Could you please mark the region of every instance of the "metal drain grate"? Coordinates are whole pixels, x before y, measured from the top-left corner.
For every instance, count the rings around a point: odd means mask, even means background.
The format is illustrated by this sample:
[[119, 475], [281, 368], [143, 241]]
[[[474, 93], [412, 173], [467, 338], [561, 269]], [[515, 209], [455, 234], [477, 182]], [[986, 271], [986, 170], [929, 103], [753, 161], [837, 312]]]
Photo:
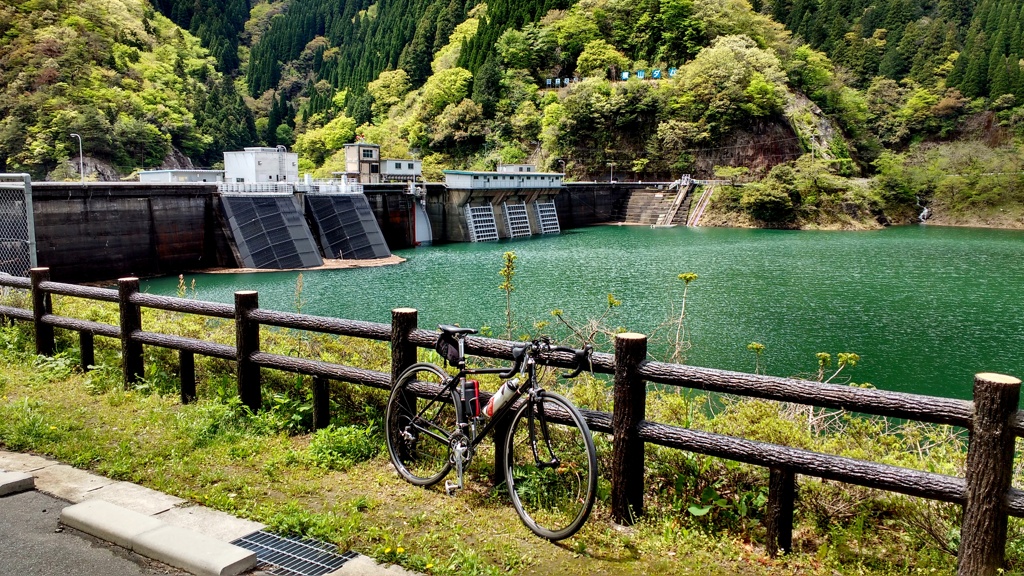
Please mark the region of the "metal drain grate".
[[336, 570], [349, 560], [354, 558], [358, 555], [351, 551], [338, 554], [336, 546], [314, 540], [287, 538], [264, 531], [260, 531], [235, 540], [232, 544], [256, 553], [259, 568], [267, 574], [277, 576], [322, 576]]

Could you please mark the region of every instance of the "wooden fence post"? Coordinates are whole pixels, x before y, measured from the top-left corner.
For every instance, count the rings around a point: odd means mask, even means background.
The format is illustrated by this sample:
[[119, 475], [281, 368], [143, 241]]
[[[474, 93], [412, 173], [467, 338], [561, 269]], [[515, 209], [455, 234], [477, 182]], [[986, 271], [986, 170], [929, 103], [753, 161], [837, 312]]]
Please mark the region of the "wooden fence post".
[[1003, 567], [1008, 523], [1005, 498], [1010, 487], [1014, 460], [1015, 436], [1011, 428], [1011, 417], [1016, 412], [1020, 397], [1021, 381], [1015, 377], [991, 373], [975, 374], [974, 391], [974, 412], [966, 464], [966, 502], [964, 508], [958, 557], [958, 576], [994, 576]]
[[182, 404], [188, 404], [197, 398], [196, 388], [194, 353], [182, 350], [179, 353], [180, 396]]
[[130, 297], [139, 291], [139, 279], [134, 277], [127, 277], [118, 280], [123, 378], [126, 389], [143, 378], [144, 374], [143, 345], [132, 338], [133, 332], [140, 331], [142, 327], [140, 306], [130, 303]]
[[52, 312], [52, 302], [50, 294], [43, 291], [38, 287], [40, 283], [49, 280], [49, 268], [32, 268], [30, 271], [31, 293], [34, 324], [36, 355], [52, 356], [55, 351], [54, 331], [51, 325], [43, 323], [41, 319], [44, 315]]
[[80, 362], [83, 373], [88, 371], [90, 367], [95, 365], [94, 338], [93, 333], [86, 331], [79, 332], [80, 350]]
[[645, 444], [639, 437], [638, 426], [645, 418], [646, 385], [638, 373], [640, 365], [647, 357], [647, 336], [636, 333], [624, 333], [616, 335], [615, 344], [614, 405], [612, 417], [612, 425], [614, 433], [613, 458], [611, 470], [612, 495], [612, 514], [614, 521], [630, 525], [643, 514]]
[[411, 308], [397, 308], [392, 310], [391, 337], [391, 368], [392, 386], [396, 381], [402, 372], [417, 361], [417, 346], [409, 342], [409, 335], [418, 327], [418, 310]]
[[313, 400], [312, 427], [314, 431], [329, 427], [331, 418], [330, 411], [330, 392], [329, 381], [326, 377], [313, 377]]
[[779, 550], [789, 554], [792, 550], [792, 536], [795, 494], [796, 490], [795, 474], [790, 469], [783, 469], [771, 468], [769, 480], [769, 497], [766, 518], [767, 544], [767, 550], [770, 557], [776, 557]]
[[249, 315], [250, 311], [258, 308], [258, 293], [254, 291], [236, 291], [235, 297], [236, 353], [239, 400], [255, 413], [261, 408], [262, 402], [260, 367], [250, 360], [251, 355], [260, 350], [259, 324], [250, 320]]

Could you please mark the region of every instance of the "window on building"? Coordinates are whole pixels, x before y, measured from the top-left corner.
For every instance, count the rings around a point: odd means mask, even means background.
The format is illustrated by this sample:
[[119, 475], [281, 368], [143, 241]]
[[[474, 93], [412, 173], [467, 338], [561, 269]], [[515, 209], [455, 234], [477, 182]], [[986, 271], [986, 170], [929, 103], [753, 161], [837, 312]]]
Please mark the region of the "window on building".
[[408, 169], [412, 170], [413, 168], [414, 170], [414, 163], [410, 163], [412, 162], [408, 163]]
[[479, 178], [479, 176], [474, 175], [473, 178], [473, 180], [478, 180]]
[[237, 182], [235, 183], [244, 183], [245, 179], [240, 177], [237, 177], [235, 181]]
[[362, 150], [362, 157], [365, 158], [370, 159], [374, 158], [374, 154], [372, 149], [366, 149]]
[[379, 164], [371, 164], [370, 167], [370, 173], [373, 174], [378, 174], [380, 170], [379, 169]]

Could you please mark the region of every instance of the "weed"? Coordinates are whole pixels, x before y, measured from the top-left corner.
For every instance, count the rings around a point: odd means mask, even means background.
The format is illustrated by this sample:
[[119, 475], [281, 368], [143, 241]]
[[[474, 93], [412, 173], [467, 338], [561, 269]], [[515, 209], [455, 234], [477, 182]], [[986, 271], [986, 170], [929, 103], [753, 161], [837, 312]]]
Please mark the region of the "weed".
[[76, 369], [78, 362], [70, 352], [62, 352], [52, 357], [42, 356], [36, 356], [34, 363], [37, 377], [50, 382], [67, 380]]
[[96, 395], [105, 394], [113, 390], [120, 388], [121, 384], [122, 375], [119, 367], [107, 364], [89, 365], [89, 372], [86, 373], [84, 380], [84, 388], [91, 394]]
[[338, 470], [346, 470], [356, 463], [371, 459], [380, 452], [382, 441], [375, 423], [365, 426], [331, 426], [313, 433], [308, 450], [310, 461], [316, 465], [329, 469]]
[[352, 514], [339, 514], [332, 510], [316, 513], [309, 511], [297, 501], [291, 501], [279, 507], [269, 515], [266, 523], [274, 531], [283, 535], [307, 537], [335, 543], [347, 542], [361, 528], [361, 517], [358, 513]]

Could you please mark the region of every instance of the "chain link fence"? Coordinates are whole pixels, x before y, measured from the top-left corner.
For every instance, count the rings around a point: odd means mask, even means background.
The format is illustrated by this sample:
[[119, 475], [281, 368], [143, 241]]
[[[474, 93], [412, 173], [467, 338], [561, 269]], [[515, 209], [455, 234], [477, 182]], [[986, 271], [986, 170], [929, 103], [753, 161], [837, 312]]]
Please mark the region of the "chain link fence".
[[0, 174], [0, 273], [17, 276], [28, 276], [29, 269], [37, 265], [36, 246], [32, 200], [31, 179], [28, 174]]

